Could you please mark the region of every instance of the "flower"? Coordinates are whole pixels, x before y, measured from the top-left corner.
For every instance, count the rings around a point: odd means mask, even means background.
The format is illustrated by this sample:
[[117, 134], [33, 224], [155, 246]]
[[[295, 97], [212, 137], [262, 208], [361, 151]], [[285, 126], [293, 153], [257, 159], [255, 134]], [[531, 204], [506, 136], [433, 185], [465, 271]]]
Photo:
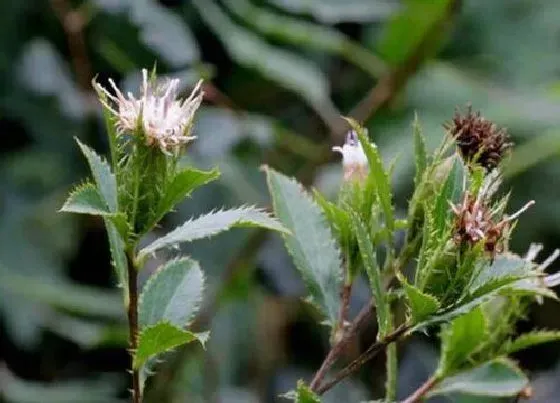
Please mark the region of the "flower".
[[181, 100], [177, 98], [180, 79], [171, 79], [157, 86], [154, 80], [149, 80], [147, 70], [143, 68], [141, 91], [139, 98], [130, 93], [125, 97], [113, 80], [109, 79], [110, 84], [115, 93], [115, 96], [95, 81], [93, 86], [106, 97], [101, 102], [117, 119], [116, 126], [118, 134], [129, 133], [143, 135], [147, 146], [157, 146], [166, 154], [176, 153], [181, 146], [194, 139], [190, 134], [193, 118], [203, 99], [204, 94], [201, 90], [202, 79], [199, 81], [187, 99]]
[[466, 114], [462, 116], [457, 109], [451, 122], [443, 125], [455, 139], [458, 148], [465, 161], [477, 163], [486, 168], [488, 172], [497, 167], [513, 145], [511, 142], [507, 131], [481, 116], [480, 112], [473, 113], [470, 104]]
[[367, 176], [369, 168], [368, 161], [356, 132], [352, 130], [347, 133], [345, 144], [342, 147], [338, 146], [333, 147], [332, 150], [341, 154], [343, 159], [342, 161], [344, 173], [344, 180], [348, 181], [351, 180], [364, 180]]

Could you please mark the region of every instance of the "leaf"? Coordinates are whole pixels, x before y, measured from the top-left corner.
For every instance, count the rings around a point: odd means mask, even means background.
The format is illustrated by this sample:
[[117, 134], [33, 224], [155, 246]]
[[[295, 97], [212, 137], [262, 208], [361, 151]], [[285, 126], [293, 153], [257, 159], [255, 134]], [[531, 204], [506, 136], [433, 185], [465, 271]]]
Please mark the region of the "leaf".
[[392, 232], [394, 231], [395, 221], [393, 208], [391, 187], [388, 175], [383, 166], [382, 160], [378, 150], [375, 144], [370, 143], [363, 128], [353, 119], [345, 118], [357, 133], [361, 144], [367, 157], [371, 176], [372, 174], [376, 185], [377, 194], [385, 216], [386, 227]]
[[511, 354], [519, 351], [536, 345], [560, 340], [560, 331], [550, 331], [542, 330], [540, 331], [534, 331], [527, 333], [523, 334], [514, 340], [507, 343], [501, 348], [501, 353], [506, 354]]
[[112, 264], [115, 269], [119, 285], [124, 289], [127, 294], [128, 291], [128, 282], [127, 261], [124, 249], [126, 248], [120, 231], [115, 224], [108, 219], [104, 219], [107, 233], [112, 260]]
[[154, 325], [146, 327], [139, 333], [138, 340], [138, 347], [134, 356], [133, 368], [140, 368], [151, 358], [157, 355], [168, 351], [181, 345], [194, 341], [198, 341], [204, 346], [209, 337], [209, 332], [198, 333], [193, 333], [182, 329], [167, 322], [162, 321]]
[[449, 216], [453, 213], [449, 205], [450, 202], [457, 202], [462, 192], [463, 179], [464, 175], [464, 167], [459, 156], [454, 156], [454, 162], [445, 182], [435, 201], [434, 211], [435, 229], [439, 235], [445, 231]]
[[491, 396], [502, 397], [516, 395], [528, 385], [528, 380], [519, 368], [511, 361], [503, 358], [499, 358], [481, 365], [472, 369], [458, 373], [445, 379], [431, 391], [430, 395], [457, 393], [462, 393], [472, 395]]
[[89, 147], [81, 142], [76, 137], [76, 141], [87, 160], [99, 191], [108, 207], [110, 212], [117, 212], [118, 208], [117, 195], [117, 185], [115, 177], [106, 161], [104, 160]]
[[470, 292], [473, 294], [490, 282], [501, 279], [513, 277], [517, 277], [518, 278], [527, 276], [530, 272], [532, 264], [524, 259], [511, 253], [496, 256], [491, 264], [481, 269], [469, 287]]
[[311, 296], [311, 300], [320, 307], [331, 325], [335, 324], [337, 319], [340, 305], [341, 275], [341, 264], [340, 253], [331, 233], [319, 208], [305, 191], [299, 183], [267, 167], [265, 171], [267, 175], [267, 180], [275, 212], [278, 218], [292, 234], [283, 234], [286, 247], [293, 258], [295, 265], [300, 272]]
[[240, 65], [257, 70], [266, 77], [282, 86], [300, 95], [312, 105], [317, 112], [332, 120], [337, 113], [329, 96], [330, 92], [328, 80], [320, 69], [308, 60], [295, 53], [287, 51], [281, 48], [272, 46], [253, 33], [233, 23], [229, 17], [211, 0], [193, 0], [192, 3], [198, 11], [201, 17], [212, 29], [223, 43], [229, 54]]
[[320, 399], [302, 380], [298, 380], [297, 384], [297, 388], [294, 392], [293, 390], [281, 396], [287, 399], [292, 400], [297, 403], [320, 403]]
[[352, 225], [357, 238], [363, 264], [369, 279], [370, 285], [375, 302], [380, 336], [385, 336], [388, 330], [390, 316], [389, 306], [386, 299], [386, 293], [382, 281], [380, 268], [379, 268], [373, 242], [364, 224], [356, 213], [351, 213]]
[[85, 184], [77, 186], [70, 194], [66, 201], [60, 210], [62, 212], [66, 212], [96, 215], [107, 215], [111, 214], [103, 198], [99, 193], [95, 185], [86, 182]]
[[437, 298], [429, 294], [423, 292], [419, 289], [407, 282], [406, 279], [402, 278], [401, 283], [403, 284], [405, 293], [408, 301], [408, 305], [412, 318], [413, 323], [418, 323], [428, 318], [432, 315], [437, 312], [440, 307], [440, 303]]
[[417, 115], [416, 113], [413, 125], [414, 146], [415, 154], [415, 158], [416, 170], [414, 182], [415, 186], [419, 186], [422, 180], [423, 175], [427, 165], [427, 152], [426, 148], [425, 139], [422, 133], [422, 129]]
[[199, 239], [207, 238], [234, 227], [259, 227], [286, 233], [286, 229], [274, 218], [264, 211], [251, 206], [243, 206], [235, 209], [215, 211], [190, 220], [155, 241], [140, 251], [139, 256], [140, 260], [149, 254], [153, 253], [159, 249], [173, 247], [182, 242], [189, 242]]
[[180, 328], [187, 326], [198, 311], [202, 298], [204, 286], [204, 276], [197, 261], [187, 258], [182, 258], [169, 261], [161, 266], [157, 270], [149, 279], [144, 287], [139, 300], [138, 318], [141, 329], [155, 325], [162, 321], [167, 321], [171, 324]]
[[442, 347], [440, 363], [438, 369], [438, 373], [443, 376], [459, 369], [467, 362], [469, 357], [484, 340], [487, 330], [487, 323], [481, 308], [477, 307], [468, 313], [456, 318], [449, 324], [444, 327], [441, 337], [442, 341]]
[[186, 168], [177, 173], [171, 181], [166, 187], [163, 195], [159, 202], [156, 212], [154, 222], [158, 222], [162, 217], [175, 207], [176, 204], [182, 201], [190, 195], [195, 189], [212, 181], [218, 178], [220, 174], [218, 170], [204, 171], [191, 168]]

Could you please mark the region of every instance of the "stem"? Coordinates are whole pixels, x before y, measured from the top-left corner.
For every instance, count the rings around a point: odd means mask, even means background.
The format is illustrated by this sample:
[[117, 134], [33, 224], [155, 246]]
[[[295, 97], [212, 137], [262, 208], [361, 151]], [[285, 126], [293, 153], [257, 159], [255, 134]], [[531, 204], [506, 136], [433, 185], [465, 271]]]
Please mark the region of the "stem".
[[439, 380], [436, 376], [432, 376], [412, 394], [407, 398], [400, 403], [413, 403], [418, 401], [424, 397], [436, 384]]
[[130, 249], [127, 253], [128, 285], [128, 292], [129, 296], [128, 309], [129, 335], [129, 345], [131, 357], [132, 389], [132, 399], [133, 403], [141, 403], [141, 397], [139, 377], [139, 373], [138, 369], [134, 368], [133, 362], [133, 358], [138, 346], [138, 301], [137, 278], [137, 271], [135, 265], [134, 249]]
[[373, 308], [373, 303], [371, 302], [363, 307], [350, 326], [347, 332], [344, 333], [342, 337], [331, 349], [319, 369], [316, 373], [310, 385], [311, 390], [316, 391], [324, 378], [327, 372], [334, 363], [338, 356], [342, 353], [352, 337], [367, 319]]
[[[395, 343], [392, 343], [387, 346], [386, 357], [386, 392], [385, 399], [388, 403], [396, 400], [397, 379], [398, 363], [397, 351], [397, 347]], [[390, 316], [390, 327], [389, 331], [393, 331], [394, 321], [391, 314]]]
[[403, 324], [396, 329], [396, 330], [389, 334], [379, 341], [373, 344], [362, 354], [334, 376], [332, 380], [315, 389], [311, 388], [319, 395], [321, 395], [333, 387], [345, 378], [350, 375], [374, 357], [377, 353], [390, 344], [398, 340], [410, 329], [410, 325]]

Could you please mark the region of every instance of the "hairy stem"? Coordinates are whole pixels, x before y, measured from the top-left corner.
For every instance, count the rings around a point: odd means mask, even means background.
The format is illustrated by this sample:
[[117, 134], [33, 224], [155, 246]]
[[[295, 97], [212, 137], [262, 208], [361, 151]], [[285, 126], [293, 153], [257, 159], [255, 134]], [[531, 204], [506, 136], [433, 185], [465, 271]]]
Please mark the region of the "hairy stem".
[[[386, 357], [386, 391], [385, 400], [389, 402], [396, 400], [397, 378], [398, 364], [397, 347], [395, 343], [392, 343], [387, 346]], [[390, 319], [390, 327], [389, 331], [393, 330], [394, 322], [392, 316]]]
[[135, 265], [135, 261], [134, 250], [132, 249], [127, 252], [128, 285], [128, 292], [129, 296], [128, 303], [129, 342], [131, 358], [132, 388], [132, 399], [133, 403], [141, 403], [141, 397], [139, 377], [139, 371], [133, 367], [133, 358], [138, 346], [138, 301], [137, 278], [137, 271]]
[[362, 354], [334, 376], [333, 379], [313, 390], [319, 395], [321, 395], [333, 387], [341, 381], [353, 373], [370, 360], [380, 351], [382, 350], [392, 343], [398, 340], [410, 329], [410, 325], [403, 324], [394, 331], [373, 344]]
[[436, 384], [439, 380], [434, 376], [432, 376], [414, 392], [401, 403], [413, 403], [421, 400]]

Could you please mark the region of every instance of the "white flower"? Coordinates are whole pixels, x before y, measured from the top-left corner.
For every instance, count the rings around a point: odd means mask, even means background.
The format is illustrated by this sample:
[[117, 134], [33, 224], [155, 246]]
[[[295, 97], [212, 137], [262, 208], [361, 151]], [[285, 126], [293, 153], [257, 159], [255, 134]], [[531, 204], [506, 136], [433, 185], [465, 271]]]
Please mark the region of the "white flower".
[[141, 93], [138, 99], [131, 92], [125, 97], [111, 78], [109, 82], [115, 92], [115, 96], [97, 83], [93, 85], [106, 96], [111, 102], [103, 102], [104, 106], [118, 119], [116, 125], [119, 135], [127, 132], [133, 134], [140, 134], [144, 136], [146, 144], [150, 146], [157, 145], [166, 154], [177, 152], [182, 145], [196, 137], [189, 136], [194, 116], [202, 101], [204, 94], [201, 90], [202, 79], [196, 86], [188, 98], [183, 100], [177, 98], [180, 79], [172, 79], [158, 86], [148, 78], [147, 70], [143, 68]]
[[346, 137], [345, 143], [342, 147], [336, 146], [332, 148], [333, 151], [341, 153], [343, 159], [342, 161], [344, 173], [344, 179], [347, 180], [355, 179], [362, 180], [367, 177], [369, 167], [367, 158], [365, 154], [362, 146], [355, 131], [349, 131]]

